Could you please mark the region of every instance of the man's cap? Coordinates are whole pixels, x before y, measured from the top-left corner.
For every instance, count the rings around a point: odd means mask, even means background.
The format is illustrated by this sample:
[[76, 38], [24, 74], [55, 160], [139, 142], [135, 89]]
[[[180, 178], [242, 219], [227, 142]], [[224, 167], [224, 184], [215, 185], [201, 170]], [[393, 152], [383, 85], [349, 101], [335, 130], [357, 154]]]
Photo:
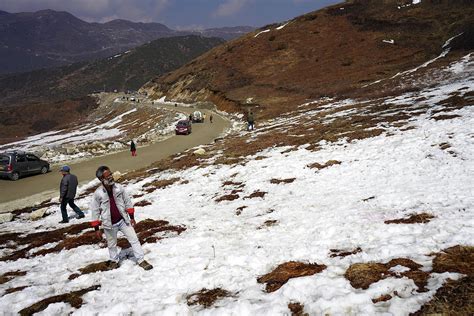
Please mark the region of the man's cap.
[[61, 167], [60, 171], [65, 172], [70, 172], [70, 167], [68, 166], [64, 166], [62, 167]]

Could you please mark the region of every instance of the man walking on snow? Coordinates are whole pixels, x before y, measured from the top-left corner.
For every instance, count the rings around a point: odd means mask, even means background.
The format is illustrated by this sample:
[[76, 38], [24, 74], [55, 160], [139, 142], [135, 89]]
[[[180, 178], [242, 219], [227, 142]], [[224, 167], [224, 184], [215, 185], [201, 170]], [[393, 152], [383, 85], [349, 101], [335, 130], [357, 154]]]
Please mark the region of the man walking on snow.
[[111, 170], [105, 166], [100, 166], [96, 172], [96, 177], [101, 181], [102, 185], [95, 191], [90, 208], [91, 208], [91, 224], [96, 231], [97, 236], [101, 241], [102, 235], [98, 227], [102, 224], [108, 247], [112, 268], [118, 267], [119, 255], [117, 248], [117, 235], [118, 231], [122, 232], [129, 242], [139, 266], [146, 270], [150, 270], [154, 267], [145, 260], [143, 251], [137, 236], [133, 227], [135, 225], [133, 205], [129, 196], [123, 187], [114, 181]]
[[60, 207], [62, 216], [62, 220], [58, 223], [68, 223], [69, 219], [66, 207], [68, 203], [77, 215], [79, 219], [85, 217], [84, 213], [80, 209], [74, 202], [78, 184], [78, 180], [76, 176], [70, 173], [70, 166], [63, 166], [60, 170], [62, 177], [60, 184]]

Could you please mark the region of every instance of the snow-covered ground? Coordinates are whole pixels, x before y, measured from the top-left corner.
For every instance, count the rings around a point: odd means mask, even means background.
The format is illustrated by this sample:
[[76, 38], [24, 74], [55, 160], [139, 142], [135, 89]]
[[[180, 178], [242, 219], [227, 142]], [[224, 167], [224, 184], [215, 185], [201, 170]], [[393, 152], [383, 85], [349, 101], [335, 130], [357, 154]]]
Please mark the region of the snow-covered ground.
[[[372, 285], [366, 290], [354, 289], [343, 275], [351, 264], [361, 262], [387, 262], [394, 258], [409, 258], [423, 265], [422, 271], [431, 271], [433, 253], [455, 245], [472, 245], [474, 238], [474, 107], [466, 106], [447, 113], [458, 115], [450, 119], [434, 120], [430, 112], [411, 118], [409, 124], [413, 129], [390, 129], [390, 133], [349, 143], [344, 140], [333, 143], [321, 142], [319, 151], [307, 150], [305, 145], [289, 152], [287, 147], [269, 148], [252, 156], [245, 157], [245, 164], [194, 167], [181, 171], [169, 171], [126, 185], [131, 195], [144, 194], [133, 202], [145, 200], [152, 204], [137, 208], [136, 216], [139, 221], [147, 218], [168, 220], [172, 225], [185, 225], [187, 230], [180, 235], [144, 245], [147, 260], [154, 265], [154, 270], [144, 271], [127, 259], [117, 270], [84, 275], [71, 281], [67, 278], [80, 267], [108, 259], [107, 249], [96, 246], [84, 246], [54, 254], [0, 263], [0, 275], [9, 271], [22, 270], [28, 273], [0, 286], [2, 293], [8, 288], [29, 285], [27, 289], [0, 297], [0, 311], [14, 313], [44, 298], [100, 284], [101, 288], [83, 295], [84, 305], [77, 310], [64, 303], [51, 304], [42, 314], [46, 315], [71, 313], [78, 315], [104, 314], [221, 315], [272, 315], [289, 314], [288, 302], [299, 301], [310, 315], [406, 315], [417, 310], [430, 299], [447, 278], [457, 279], [461, 275], [454, 273], [431, 273], [426, 292], [419, 292], [412, 279], [389, 277]], [[326, 265], [327, 269], [315, 275], [291, 279], [277, 291], [268, 294], [256, 279], [286, 261], [299, 261]], [[219, 301], [209, 309], [187, 305], [186, 296], [202, 289], [222, 288], [235, 294]], [[2, 231], [29, 231], [56, 227], [60, 210], [50, 208], [56, 214], [35, 222], [26, 219], [0, 225]], [[423, 102], [435, 108], [442, 94], [448, 96], [454, 86], [444, 83], [419, 93], [425, 97]], [[385, 224], [384, 221], [426, 212], [435, 216], [428, 224]], [[146, 193], [142, 186], [154, 180], [178, 178], [182, 180], [166, 188]], [[473, 93], [472, 73], [455, 87], [461, 94]], [[362, 252], [345, 257], [330, 257], [330, 248], [352, 250], [361, 247]], [[418, 95], [407, 94], [386, 102], [404, 104], [415, 103]], [[315, 162], [322, 164], [330, 160], [338, 160], [340, 164], [319, 170], [307, 167]], [[234, 189], [242, 190], [236, 200], [217, 202], [218, 198], [230, 193]], [[387, 302], [373, 303], [372, 299], [389, 293], [394, 297]], [[77, 201], [80, 207], [87, 210], [90, 200], [90, 196]], [[292, 183], [271, 184], [271, 179], [295, 179]], [[267, 192], [263, 197], [247, 198], [256, 191]], [[282, 124], [277, 120], [265, 126]], [[271, 220], [276, 222], [269, 226], [263, 224]], [[453, 72], [462, 66], [452, 65]], [[398, 266], [395, 270], [402, 271], [406, 268]], [[450, 144], [448, 150], [440, 144]], [[234, 185], [222, 185], [231, 180]], [[0, 255], [9, 250], [0, 249]], [[235, 212], [242, 207], [241, 214]]]

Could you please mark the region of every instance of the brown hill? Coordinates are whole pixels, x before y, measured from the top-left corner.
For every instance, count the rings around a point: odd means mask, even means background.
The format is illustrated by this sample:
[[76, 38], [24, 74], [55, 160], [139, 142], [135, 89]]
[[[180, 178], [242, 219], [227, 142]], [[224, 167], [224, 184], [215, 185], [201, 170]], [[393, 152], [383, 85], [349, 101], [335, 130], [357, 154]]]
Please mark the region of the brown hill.
[[[442, 46], [451, 37], [460, 35], [451, 43], [453, 50], [472, 49], [474, 6], [468, 1], [436, 1], [432, 0], [415, 5], [407, 1], [372, 1], [350, 1], [301, 16], [285, 23], [267, 26], [213, 49], [180, 69], [151, 81], [142, 88], [157, 98], [165, 95], [169, 98], [188, 101], [197, 100], [210, 100], [216, 102], [221, 109], [240, 112], [253, 108], [260, 118], [273, 117], [294, 108], [298, 104], [324, 96], [347, 96], [358, 94], [367, 83], [392, 76], [399, 72], [415, 67], [439, 55], [443, 50]], [[364, 88], [364, 93], [381, 93], [372, 86]]]

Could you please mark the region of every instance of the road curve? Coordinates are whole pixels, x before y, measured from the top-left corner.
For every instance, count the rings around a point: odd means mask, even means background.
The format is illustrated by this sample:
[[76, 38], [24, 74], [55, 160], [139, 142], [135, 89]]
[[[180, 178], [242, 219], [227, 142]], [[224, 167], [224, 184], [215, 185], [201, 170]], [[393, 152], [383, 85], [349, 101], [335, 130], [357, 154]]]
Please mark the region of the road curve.
[[[207, 118], [212, 113], [213, 115], [213, 123], [211, 124], [208, 119], [203, 123], [197, 123], [192, 125], [192, 133], [189, 135], [183, 135], [173, 136], [165, 140], [146, 146], [137, 148], [137, 157], [132, 157], [129, 150], [98, 157], [77, 163], [69, 164], [72, 173], [78, 176], [80, 183], [88, 182], [94, 178], [97, 167], [101, 165], [107, 165], [114, 171], [119, 171], [123, 173], [145, 167], [155, 162], [174, 154], [202, 144], [207, 144], [211, 142], [231, 126], [230, 121], [215, 113], [204, 109], [198, 110], [206, 114]], [[61, 175], [58, 171], [59, 167], [55, 167], [49, 174], [32, 176], [15, 181], [0, 179], [0, 213], [10, 211], [16, 207], [21, 207], [24, 205], [31, 205], [36, 202], [40, 202], [52, 196], [58, 195], [59, 183], [61, 179]], [[160, 107], [167, 108], [171, 110], [189, 114], [197, 109], [194, 108], [157, 105]], [[22, 204], [20, 199], [24, 200]]]

